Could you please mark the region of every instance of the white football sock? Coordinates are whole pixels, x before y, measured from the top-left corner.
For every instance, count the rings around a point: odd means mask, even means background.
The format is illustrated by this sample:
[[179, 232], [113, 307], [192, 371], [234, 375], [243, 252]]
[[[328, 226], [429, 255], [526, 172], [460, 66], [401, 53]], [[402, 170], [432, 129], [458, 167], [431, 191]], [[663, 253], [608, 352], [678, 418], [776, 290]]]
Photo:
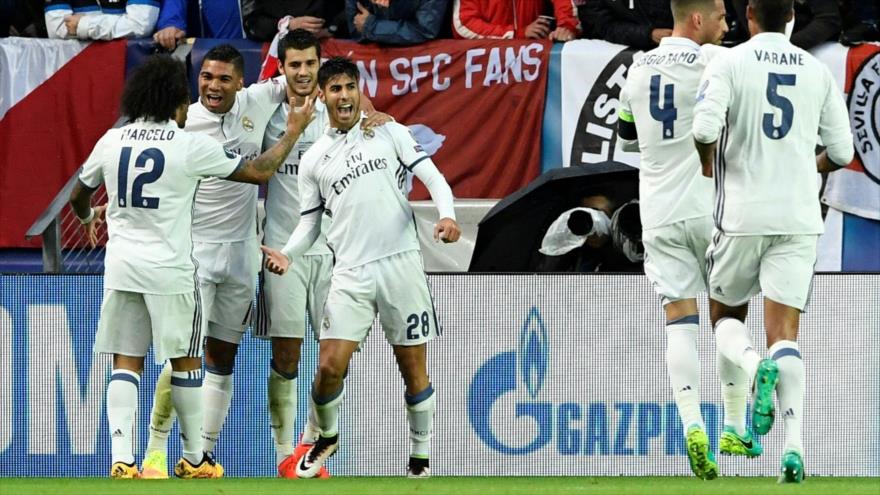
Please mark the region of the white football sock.
[[296, 372], [290, 374], [279, 371], [272, 360], [268, 381], [268, 404], [276, 454], [276, 465], [281, 463], [285, 458], [294, 453], [294, 430], [297, 413], [297, 381]]
[[716, 352], [718, 378], [721, 383], [721, 391], [724, 410], [724, 426], [733, 428], [739, 436], [746, 435], [746, 409], [749, 392], [749, 378], [741, 368], [728, 359], [720, 352]]
[[338, 434], [338, 427], [339, 409], [344, 397], [344, 383], [336, 393], [326, 397], [316, 397], [313, 390], [311, 401], [311, 407], [315, 414], [316, 425], [320, 430], [323, 437], [331, 437]]
[[741, 322], [734, 318], [722, 318], [715, 326], [715, 333], [717, 350], [725, 357], [738, 366], [745, 372], [749, 380], [749, 389], [761, 359], [760, 355], [754, 350], [748, 328]]
[[170, 384], [172, 369], [170, 362], [166, 363], [157, 379], [155, 388], [151, 414], [151, 419], [149, 427], [149, 438], [146, 450], [146, 454], [157, 450], [167, 455], [167, 439], [172, 428], [176, 416], [171, 395], [171, 386]]
[[203, 455], [200, 432], [203, 416], [201, 391], [202, 385], [202, 369], [187, 371], [173, 371], [171, 378], [171, 393], [174, 407], [177, 412], [179, 420], [182, 445], [182, 456], [194, 466], [201, 462]]
[[319, 427], [317, 426], [318, 422], [313, 404], [314, 403], [310, 402], [308, 411], [306, 424], [305, 424], [301, 439], [301, 443], [306, 444], [314, 444], [320, 435], [321, 431]]
[[414, 395], [405, 394], [408, 424], [412, 448], [410, 456], [427, 459], [430, 455], [431, 439], [433, 435], [433, 419], [435, 408], [435, 396], [433, 387], [429, 384], [427, 388], [423, 391]]
[[233, 375], [231, 370], [226, 374], [219, 374], [208, 370], [205, 376], [202, 399], [204, 411], [203, 423], [201, 424], [202, 448], [205, 452], [213, 454], [214, 450], [227, 415], [231, 402], [233, 390]]
[[685, 432], [692, 426], [698, 426], [705, 431], [705, 424], [702, 417], [700, 406], [700, 364], [697, 349], [697, 336], [699, 328], [698, 315], [690, 315], [666, 324], [667, 343], [666, 350], [666, 359], [668, 374], [674, 397]]
[[137, 407], [140, 376], [133, 371], [122, 369], [115, 369], [112, 373], [107, 389], [106, 405], [111, 441], [111, 463], [122, 462], [128, 464], [134, 464], [133, 447], [133, 440], [134, 418]]
[[767, 353], [776, 361], [779, 371], [779, 381], [777, 385], [777, 397], [781, 413], [784, 420], [784, 451], [795, 451], [803, 456], [803, 449], [801, 429], [805, 383], [805, 368], [797, 343], [789, 340], [782, 340], [772, 345]]

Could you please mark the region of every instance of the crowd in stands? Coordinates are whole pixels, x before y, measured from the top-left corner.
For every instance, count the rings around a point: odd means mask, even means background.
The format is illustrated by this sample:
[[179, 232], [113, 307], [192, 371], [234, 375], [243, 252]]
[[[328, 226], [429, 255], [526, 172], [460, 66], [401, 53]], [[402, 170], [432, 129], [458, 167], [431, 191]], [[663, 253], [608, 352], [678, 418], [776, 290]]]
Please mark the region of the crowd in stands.
[[[169, 50], [186, 37], [269, 40], [282, 28], [304, 28], [323, 38], [331, 37], [392, 45], [412, 45], [435, 39], [505, 39], [520, 38], [547, 39], [563, 42], [578, 38], [601, 39], [642, 49], [656, 47], [661, 38], [670, 35], [673, 21], [668, 0], [244, 0], [0, 0], [0, 36], [22, 36], [88, 40], [153, 37], [158, 44]], [[880, 0], [795, 0], [796, 22], [791, 42], [807, 50], [823, 42], [837, 40], [847, 45], [880, 40]], [[749, 0], [726, 0], [729, 29], [725, 44], [732, 45], [748, 38], [745, 9]]]

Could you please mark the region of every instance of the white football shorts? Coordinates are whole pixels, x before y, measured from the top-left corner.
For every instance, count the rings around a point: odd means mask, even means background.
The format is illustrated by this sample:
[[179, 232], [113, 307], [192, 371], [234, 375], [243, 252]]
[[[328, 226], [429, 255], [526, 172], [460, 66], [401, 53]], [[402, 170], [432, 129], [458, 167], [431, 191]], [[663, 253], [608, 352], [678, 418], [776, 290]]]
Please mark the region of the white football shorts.
[[803, 311], [809, 302], [816, 259], [816, 248], [819, 235], [729, 236], [715, 230], [707, 255], [710, 298], [729, 306], [740, 306], [748, 302], [751, 297], [760, 291], [766, 297], [774, 301]]
[[256, 281], [260, 266], [259, 246], [256, 238], [248, 240], [224, 243], [193, 242], [193, 253], [198, 265], [198, 275], [207, 318], [207, 336], [235, 344], [240, 343], [246, 327], [250, 325], [256, 290]]
[[711, 216], [704, 216], [685, 220], [643, 231], [643, 242], [645, 250], [644, 269], [655, 291], [661, 296], [663, 304], [679, 300], [696, 298], [699, 293], [706, 290], [706, 253], [711, 240], [713, 225]]
[[291, 338], [304, 338], [307, 326], [306, 315], [311, 324], [316, 340], [319, 336], [320, 324], [323, 319], [323, 309], [330, 286], [333, 258], [332, 254], [303, 256], [291, 263], [290, 268], [283, 276], [273, 274], [264, 269], [260, 275], [260, 290], [258, 296], [253, 335], [260, 338], [280, 337]]
[[195, 291], [183, 294], [160, 295], [105, 289], [94, 347], [95, 353], [119, 354], [129, 356], [145, 356], [152, 343], [156, 364], [161, 364], [168, 359], [183, 357], [200, 357], [202, 353], [202, 342], [205, 320], [200, 297]]
[[411, 250], [392, 255], [354, 268], [337, 271], [333, 273], [325, 307], [320, 339], [338, 339], [362, 342], [368, 335], [377, 313], [387, 341], [392, 345], [410, 346], [424, 344], [441, 334], [422, 261], [420, 250]]

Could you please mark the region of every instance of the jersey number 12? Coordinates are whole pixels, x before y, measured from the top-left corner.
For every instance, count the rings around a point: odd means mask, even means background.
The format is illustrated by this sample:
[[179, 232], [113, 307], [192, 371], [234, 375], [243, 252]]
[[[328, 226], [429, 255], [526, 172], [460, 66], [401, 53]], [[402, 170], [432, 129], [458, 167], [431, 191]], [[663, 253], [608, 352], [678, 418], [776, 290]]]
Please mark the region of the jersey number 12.
[[139, 174], [133, 181], [130, 202], [128, 196], [128, 176], [132, 147], [122, 147], [118, 170], [118, 196], [117, 201], [120, 208], [131, 206], [136, 208], [157, 209], [159, 205], [160, 199], [155, 197], [148, 197], [143, 195], [143, 189], [145, 185], [155, 182], [160, 178], [164, 170], [164, 155], [158, 148], [149, 148], [141, 152], [135, 161], [135, 168], [145, 168], [148, 161], [152, 161], [152, 168], [147, 172]]

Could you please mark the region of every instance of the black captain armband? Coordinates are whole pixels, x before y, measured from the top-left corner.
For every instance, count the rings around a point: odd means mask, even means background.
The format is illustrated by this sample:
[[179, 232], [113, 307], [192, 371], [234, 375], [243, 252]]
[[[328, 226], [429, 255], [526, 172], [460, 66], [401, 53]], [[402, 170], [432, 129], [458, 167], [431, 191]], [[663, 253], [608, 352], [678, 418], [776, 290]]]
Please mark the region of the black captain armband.
[[619, 119], [618, 124], [618, 136], [622, 139], [626, 140], [631, 141], [638, 139], [637, 130], [634, 122], [621, 119]]

